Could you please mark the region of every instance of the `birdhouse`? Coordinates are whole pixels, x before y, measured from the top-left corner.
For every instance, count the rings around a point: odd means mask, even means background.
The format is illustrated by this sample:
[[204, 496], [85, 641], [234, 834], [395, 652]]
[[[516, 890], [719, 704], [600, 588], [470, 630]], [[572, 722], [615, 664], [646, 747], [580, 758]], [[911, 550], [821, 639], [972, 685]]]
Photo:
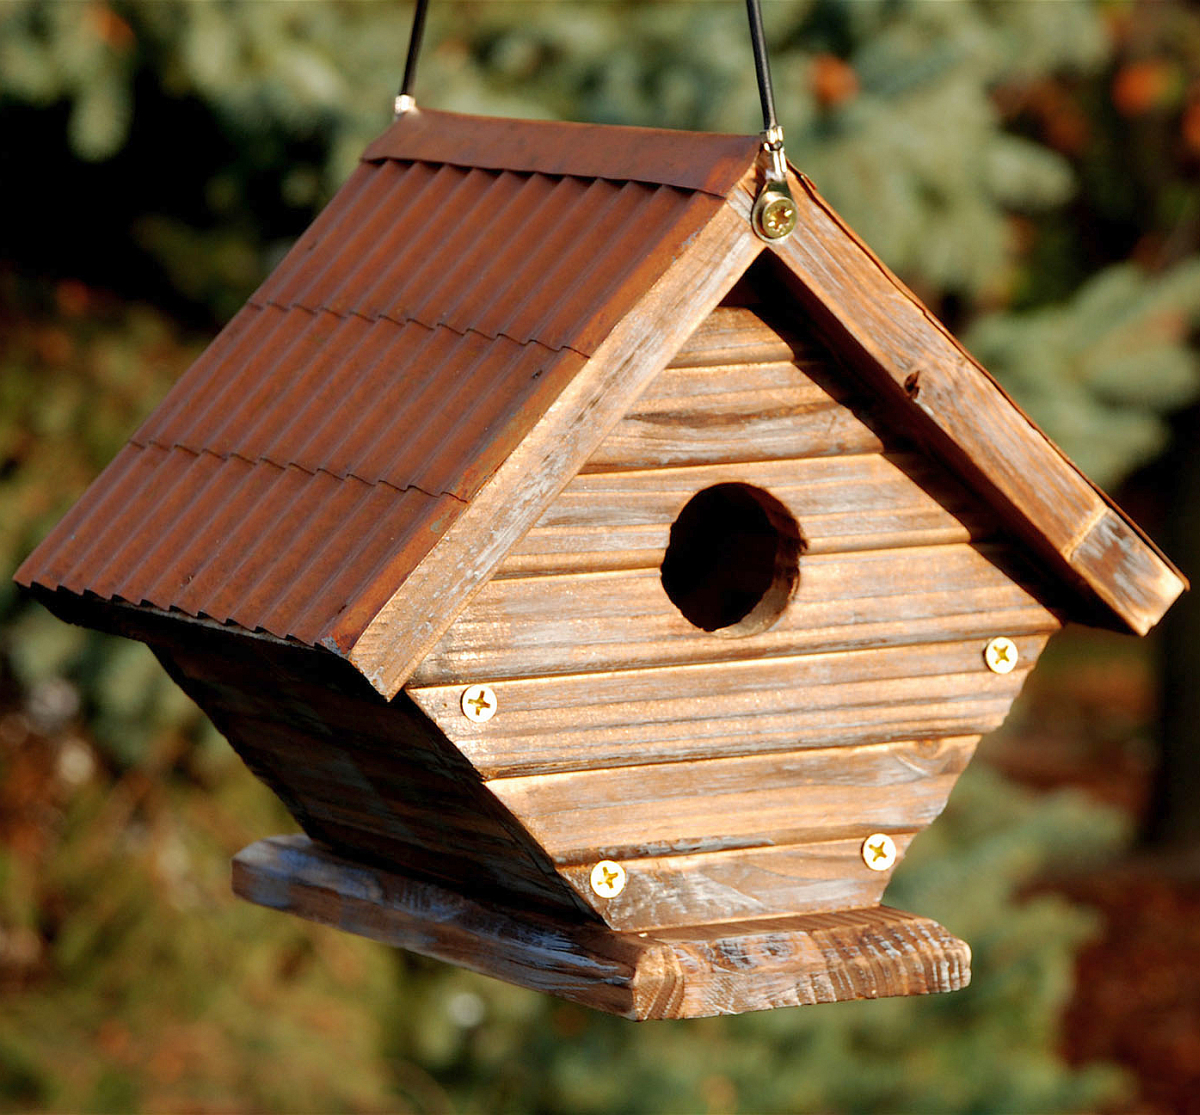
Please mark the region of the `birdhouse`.
[[234, 860], [234, 887], [242, 897], [630, 1017], [684, 1017], [832, 1000], [955, 990], [969, 979], [969, 948], [930, 919], [880, 906], [881, 893], [913, 837], [937, 816], [981, 735], [999, 726], [1049, 636], [1069, 618], [1145, 634], [1185, 586], [1181, 575], [1039, 430], [798, 174], [788, 170], [796, 229], [755, 209], [765, 178], [758, 138], [479, 118], [425, 110], [407, 112], [371, 146], [333, 201], [16, 575], [60, 618], [142, 639], [292, 814], [305, 834], [260, 840]]

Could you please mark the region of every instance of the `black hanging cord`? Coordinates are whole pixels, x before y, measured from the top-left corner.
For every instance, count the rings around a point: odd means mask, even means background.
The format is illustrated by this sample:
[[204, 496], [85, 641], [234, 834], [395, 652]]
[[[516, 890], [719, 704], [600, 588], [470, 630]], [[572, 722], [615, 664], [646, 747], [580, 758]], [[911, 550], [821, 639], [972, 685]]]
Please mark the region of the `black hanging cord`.
[[[778, 128], [764, 31], [762, 21], [760, 0], [746, 0], [748, 18], [763, 117], [764, 130], [773, 139]], [[417, 63], [423, 36], [428, 0], [416, 0], [403, 78], [396, 99], [396, 112], [399, 114], [415, 106], [414, 90]]]
[[778, 126], [775, 111], [772, 85], [762, 20], [760, 0], [746, 0], [747, 10], [765, 131], [772, 134]]
[[413, 90], [416, 74], [417, 62], [423, 35], [428, 0], [416, 0], [403, 78], [396, 99], [396, 110], [397, 116], [415, 105]]

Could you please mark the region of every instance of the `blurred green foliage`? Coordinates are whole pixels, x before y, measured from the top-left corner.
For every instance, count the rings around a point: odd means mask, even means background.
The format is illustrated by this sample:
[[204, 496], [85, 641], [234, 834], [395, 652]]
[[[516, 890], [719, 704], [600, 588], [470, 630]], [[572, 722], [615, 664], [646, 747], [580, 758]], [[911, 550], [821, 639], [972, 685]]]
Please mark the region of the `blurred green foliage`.
[[1113, 265], [1087, 281], [1069, 302], [1025, 312], [996, 312], [976, 320], [963, 338], [973, 353], [1004, 383], [1091, 478], [1108, 486], [1161, 453], [1168, 439], [1166, 416], [1195, 399], [1200, 362], [1187, 340], [1200, 312], [1200, 259], [1191, 259], [1158, 276], [1146, 276], [1134, 264]]
[[[1058, 1056], [1058, 1028], [1076, 949], [1092, 922], [1057, 897], [1021, 895], [1038, 876], [1119, 847], [1124, 832], [1115, 815], [1068, 795], [1028, 798], [981, 769], [967, 772], [945, 817], [915, 843], [888, 900], [940, 919], [976, 947], [974, 986], [953, 996], [789, 1010], [742, 1018], [634, 1026], [232, 901], [226, 861], [242, 844], [291, 824], [144, 649], [65, 626], [18, 598], [6, 575], [104, 465], [212, 332], [246, 297], [386, 123], [411, 15], [404, 5], [326, 0], [243, 3], [176, 0], [0, 1], [0, 170], [15, 218], [0, 227], [0, 733], [0, 1103], [10, 1110], [821, 1111], [1077, 1111], [1119, 1098], [1127, 1085], [1108, 1067], [1068, 1068]], [[765, 0], [765, 16], [788, 152], [889, 265], [952, 324], [1050, 434], [1102, 482], [1113, 483], [1163, 447], [1166, 415], [1197, 398], [1200, 372], [1193, 343], [1200, 295], [1200, 14], [1183, 3], [878, 0]], [[465, 111], [737, 131], [756, 131], [759, 108], [740, 3], [434, 1], [417, 91], [424, 104]]]

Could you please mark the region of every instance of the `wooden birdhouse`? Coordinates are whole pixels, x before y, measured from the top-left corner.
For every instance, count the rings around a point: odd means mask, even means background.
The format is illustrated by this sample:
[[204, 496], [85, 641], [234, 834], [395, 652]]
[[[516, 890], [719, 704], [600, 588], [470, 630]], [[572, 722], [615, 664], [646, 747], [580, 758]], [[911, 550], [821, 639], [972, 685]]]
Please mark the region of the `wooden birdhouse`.
[[1069, 618], [1144, 634], [1185, 587], [1181, 575], [1034, 425], [796, 172], [789, 171], [796, 231], [776, 240], [753, 212], [764, 178], [758, 138], [476, 118], [425, 110], [407, 112], [371, 147], [335, 199], [16, 576], [61, 618], [142, 639], [289, 809], [305, 833], [255, 843], [235, 860], [234, 887], [243, 897], [631, 1017], [675, 1017], [958, 988], [968, 980], [969, 948], [934, 922], [878, 904], [894, 864], [941, 809], [981, 735], [999, 725], [1049, 636]]

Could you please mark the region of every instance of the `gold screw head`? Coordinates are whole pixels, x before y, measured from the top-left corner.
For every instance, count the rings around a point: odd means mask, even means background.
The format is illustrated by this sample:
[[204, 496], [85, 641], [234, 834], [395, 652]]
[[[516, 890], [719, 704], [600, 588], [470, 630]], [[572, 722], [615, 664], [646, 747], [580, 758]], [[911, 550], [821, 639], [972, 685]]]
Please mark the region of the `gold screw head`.
[[494, 691], [486, 685], [473, 685], [464, 690], [461, 697], [461, 708], [464, 715], [474, 723], [485, 723], [494, 716], [498, 707], [498, 702]]
[[1018, 650], [1014, 642], [1009, 637], [999, 636], [990, 640], [986, 646], [984, 652], [985, 661], [989, 669], [993, 672], [1001, 675], [1010, 673], [1016, 667], [1019, 657]]
[[622, 892], [626, 883], [626, 872], [620, 864], [610, 860], [602, 860], [593, 867], [590, 878], [590, 883], [593, 890], [598, 896], [608, 899], [614, 898]]
[[861, 855], [867, 867], [875, 871], [884, 871], [889, 869], [895, 864], [897, 856], [897, 850], [894, 840], [889, 835], [881, 833], [875, 833], [865, 839], [861, 848]]
[[795, 229], [797, 221], [797, 210], [793, 200], [786, 196], [777, 196], [767, 201], [762, 207], [759, 214], [759, 225], [764, 236], [772, 240], [783, 239]]

